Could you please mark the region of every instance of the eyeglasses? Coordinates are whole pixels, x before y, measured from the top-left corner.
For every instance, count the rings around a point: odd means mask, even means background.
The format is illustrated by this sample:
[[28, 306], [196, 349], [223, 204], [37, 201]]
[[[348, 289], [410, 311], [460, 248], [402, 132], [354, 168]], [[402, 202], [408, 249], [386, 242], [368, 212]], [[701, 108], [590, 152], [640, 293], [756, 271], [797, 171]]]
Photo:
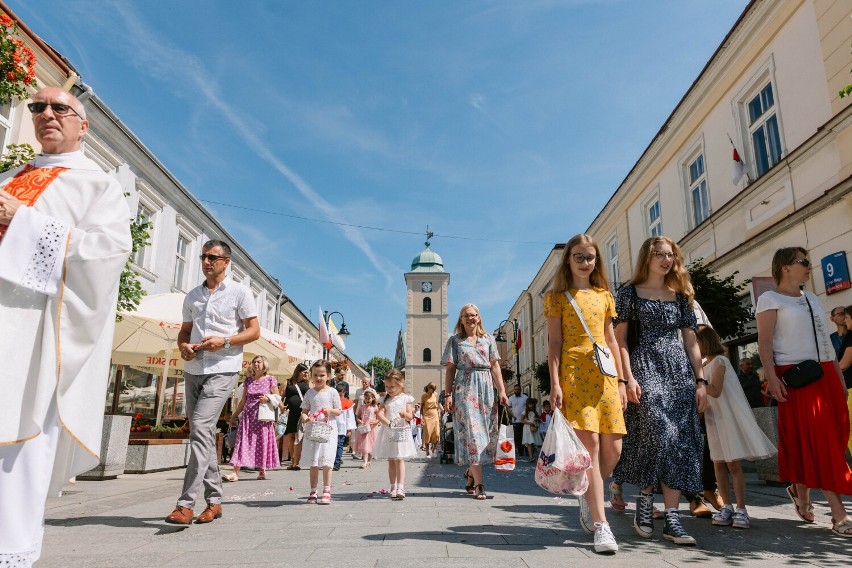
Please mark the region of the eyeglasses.
[[596, 255], [585, 255], [578, 253], [572, 254], [572, 258], [577, 264], [581, 264], [586, 263], [592, 264], [596, 262]]
[[675, 258], [675, 254], [671, 252], [658, 251], [654, 251], [652, 254], [660, 261], [667, 260], [671, 260]]
[[805, 258], [803, 259], [797, 259], [792, 262], [795, 264], [800, 264], [804, 267], [807, 268], [811, 266], [811, 261], [808, 260], [810, 259]]
[[58, 103], [49, 103], [37, 101], [38, 102], [32, 102], [27, 104], [27, 108], [34, 114], [42, 114], [49, 106], [55, 115], [61, 117], [65, 117], [73, 114], [82, 119], [82, 117], [69, 105]]
[[212, 254], [201, 254], [199, 257], [202, 262], [206, 260], [208, 260], [212, 263], [217, 261], [218, 260], [223, 259], [227, 259], [230, 257], [226, 256], [220, 256]]

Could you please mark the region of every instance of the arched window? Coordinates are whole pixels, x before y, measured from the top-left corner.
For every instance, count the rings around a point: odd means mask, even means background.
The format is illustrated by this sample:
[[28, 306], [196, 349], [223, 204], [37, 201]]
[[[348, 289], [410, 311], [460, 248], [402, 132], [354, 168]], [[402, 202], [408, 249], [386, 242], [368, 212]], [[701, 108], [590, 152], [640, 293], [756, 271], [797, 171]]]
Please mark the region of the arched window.
[[431, 349], [429, 348], [424, 348], [423, 353], [423, 362], [431, 362]]
[[431, 298], [427, 297], [426, 296], [423, 300], [423, 312], [431, 312], [431, 306], [432, 308]]

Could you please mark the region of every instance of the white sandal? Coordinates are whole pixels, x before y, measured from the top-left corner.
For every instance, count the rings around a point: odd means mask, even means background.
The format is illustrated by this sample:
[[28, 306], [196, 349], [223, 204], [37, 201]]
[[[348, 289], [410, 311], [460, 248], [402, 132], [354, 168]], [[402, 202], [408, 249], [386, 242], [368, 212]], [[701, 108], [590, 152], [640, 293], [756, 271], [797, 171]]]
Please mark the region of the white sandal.
[[224, 481], [231, 482], [235, 482], [239, 481], [237, 474], [233, 473], [229, 473], [231, 474], [226, 474], [222, 475], [223, 482]]
[[839, 535], [843, 536], [852, 537], [852, 520], [848, 517], [842, 521], [836, 522], [832, 521], [832, 531]]

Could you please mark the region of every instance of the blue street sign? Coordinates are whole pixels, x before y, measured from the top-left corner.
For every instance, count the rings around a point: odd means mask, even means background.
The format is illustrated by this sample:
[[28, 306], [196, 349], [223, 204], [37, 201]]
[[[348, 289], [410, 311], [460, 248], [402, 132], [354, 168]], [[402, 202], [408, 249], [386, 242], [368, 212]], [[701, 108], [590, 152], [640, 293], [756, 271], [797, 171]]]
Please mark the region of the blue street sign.
[[850, 281], [850, 275], [845, 252], [836, 252], [822, 258], [821, 262], [823, 273], [826, 292], [829, 295], [833, 293], [847, 289], [852, 288], [852, 281]]

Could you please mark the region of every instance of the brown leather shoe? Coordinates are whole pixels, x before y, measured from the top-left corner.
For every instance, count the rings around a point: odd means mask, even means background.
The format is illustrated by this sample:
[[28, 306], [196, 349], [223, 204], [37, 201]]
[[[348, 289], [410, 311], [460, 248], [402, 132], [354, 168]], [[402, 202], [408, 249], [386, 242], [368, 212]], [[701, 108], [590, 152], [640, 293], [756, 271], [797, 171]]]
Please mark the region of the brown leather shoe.
[[209, 504], [205, 510], [198, 516], [195, 522], [200, 524], [212, 522], [214, 520], [222, 517], [222, 510], [221, 505], [217, 504]]
[[182, 506], [176, 506], [173, 512], [164, 519], [166, 523], [182, 525], [188, 525], [192, 522], [194, 515], [193, 510]]
[[700, 497], [697, 497], [690, 502], [690, 510], [693, 516], [699, 518], [708, 518], [712, 516], [711, 512], [704, 502]]
[[714, 508], [720, 512], [723, 506], [722, 500], [717, 490], [713, 491], [705, 490], [703, 493], [704, 499]]

